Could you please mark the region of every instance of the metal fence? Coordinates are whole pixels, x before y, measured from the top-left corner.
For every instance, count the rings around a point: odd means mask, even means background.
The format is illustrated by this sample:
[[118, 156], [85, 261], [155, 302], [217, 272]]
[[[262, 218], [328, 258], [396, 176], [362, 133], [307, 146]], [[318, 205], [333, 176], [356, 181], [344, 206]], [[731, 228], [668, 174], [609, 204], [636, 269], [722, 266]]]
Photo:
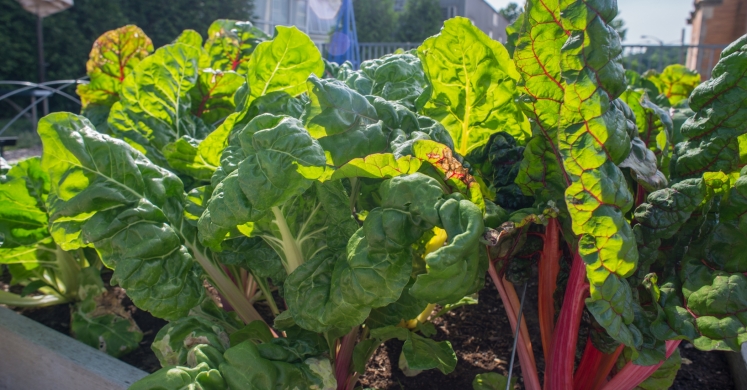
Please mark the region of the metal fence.
[[[395, 52], [400, 49], [406, 51], [419, 47], [421, 43], [402, 42], [398, 43], [359, 43], [359, 52], [361, 61], [376, 59]], [[320, 44], [320, 50], [327, 59], [327, 57], [329, 44]]]
[[[622, 60], [625, 68], [641, 73], [651, 69], [662, 71], [666, 66], [674, 64], [681, 64], [698, 71], [704, 80], [710, 78], [711, 72], [718, 60], [720, 53], [727, 45], [623, 45], [623, 56]], [[406, 51], [417, 48], [421, 43], [403, 42], [393, 43], [359, 43], [359, 48], [361, 61], [376, 59], [395, 52], [400, 49]], [[321, 44], [320, 49], [326, 57], [328, 44]]]

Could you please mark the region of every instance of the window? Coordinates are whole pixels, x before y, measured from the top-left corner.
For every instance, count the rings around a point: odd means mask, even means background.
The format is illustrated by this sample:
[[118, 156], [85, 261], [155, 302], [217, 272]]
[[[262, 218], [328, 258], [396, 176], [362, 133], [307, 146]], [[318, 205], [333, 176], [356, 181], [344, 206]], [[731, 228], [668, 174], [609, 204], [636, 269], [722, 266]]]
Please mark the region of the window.
[[445, 20], [450, 19], [458, 15], [456, 6], [448, 6], [446, 7], [441, 7], [442, 15]]
[[290, 21], [290, 0], [280, 0], [272, 2], [271, 22], [276, 25], [288, 25]]
[[499, 24], [499, 14], [495, 13], [493, 15], [493, 24], [494, 26], [498, 26]]
[[307, 0], [295, 0], [295, 18], [293, 24], [295, 25], [303, 31], [306, 31], [307, 27]]

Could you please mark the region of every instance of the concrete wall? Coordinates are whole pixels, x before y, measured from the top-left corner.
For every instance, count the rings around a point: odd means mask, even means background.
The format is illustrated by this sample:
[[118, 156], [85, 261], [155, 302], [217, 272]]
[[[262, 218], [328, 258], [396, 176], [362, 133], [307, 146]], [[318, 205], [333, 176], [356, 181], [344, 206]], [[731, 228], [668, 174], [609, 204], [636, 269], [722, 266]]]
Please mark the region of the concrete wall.
[[444, 18], [448, 17], [447, 11], [449, 7], [456, 7], [456, 15], [466, 17], [472, 20], [475, 25], [492, 38], [503, 43], [506, 43], [506, 36], [505, 29], [508, 23], [506, 19], [499, 14], [488, 4], [483, 0], [440, 0], [440, 4]]
[[[747, 0], [695, 0], [695, 9], [692, 13], [689, 22], [692, 26], [691, 45], [724, 45], [733, 42], [747, 32]], [[686, 65], [692, 69], [696, 69], [702, 72], [701, 68], [714, 66], [720, 55], [720, 50], [704, 49], [695, 49], [689, 51]]]
[[506, 43], [507, 37], [505, 31], [508, 23], [506, 19], [495, 11], [492, 7], [483, 0], [466, 0], [466, 11], [464, 16], [472, 20], [474, 24], [493, 39], [502, 43]]
[[691, 22], [693, 26], [692, 33], [692, 44], [727, 44], [732, 42], [747, 32], [747, 0], [697, 0], [695, 4], [695, 10], [692, 15]]

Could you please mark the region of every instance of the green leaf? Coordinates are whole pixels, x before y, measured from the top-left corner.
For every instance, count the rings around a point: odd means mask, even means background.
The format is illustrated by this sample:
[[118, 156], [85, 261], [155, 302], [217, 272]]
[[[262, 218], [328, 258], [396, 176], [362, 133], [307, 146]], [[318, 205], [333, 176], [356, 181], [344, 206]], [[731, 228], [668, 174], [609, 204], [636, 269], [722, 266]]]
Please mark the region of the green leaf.
[[201, 141], [188, 136], [184, 136], [173, 142], [165, 145], [162, 151], [165, 158], [171, 168], [175, 171], [184, 174], [201, 181], [209, 181], [215, 171], [216, 167], [209, 164], [199, 152]]
[[311, 76], [308, 80], [308, 89], [310, 100], [307, 105], [302, 119], [311, 136], [317, 139], [328, 155], [328, 165], [340, 166], [355, 158], [359, 158], [373, 153], [386, 151], [388, 144], [388, 137], [382, 124], [378, 119], [376, 110], [367, 99], [338, 81], [332, 80], [322, 80]]
[[380, 344], [389, 339], [396, 338], [405, 342], [403, 346], [401, 358], [404, 357], [404, 362], [400, 361], [400, 367], [406, 370], [420, 371], [429, 369], [438, 368], [442, 373], [447, 374], [453, 371], [457, 363], [457, 359], [449, 341], [437, 342], [421, 336], [404, 328], [391, 326], [381, 328], [371, 330], [371, 337], [376, 339]]
[[190, 92], [191, 98], [191, 111], [195, 116], [200, 117], [206, 124], [214, 124], [222, 120], [235, 111], [235, 107], [234, 100], [238, 90], [245, 82], [245, 78], [241, 75], [232, 71], [228, 71], [224, 72], [207, 68], [209, 69], [200, 69], [196, 85]]
[[337, 386], [332, 367], [328, 359], [307, 358], [303, 363], [290, 363], [268, 359], [262, 356], [257, 346], [250, 342], [246, 341], [226, 351], [224, 355], [226, 361], [219, 366], [229, 388], [250, 390], [271, 389], [279, 388], [284, 389], [306, 389], [317, 388], [321, 390], [335, 390]]
[[235, 71], [246, 76], [248, 72], [248, 64], [251, 56], [258, 44], [270, 38], [264, 32], [253, 26], [251, 22], [225, 19], [219, 19], [212, 23], [208, 30], [208, 38], [204, 45], [206, 55], [200, 59], [200, 68], [210, 68], [222, 71]]
[[483, 287], [484, 283], [483, 277], [488, 268], [487, 259], [480, 250], [479, 241], [484, 232], [482, 213], [479, 208], [470, 201], [451, 198], [445, 201], [439, 208], [440, 225], [446, 230], [448, 239], [444, 246], [426, 255], [425, 259], [427, 272], [416, 277], [416, 281], [410, 290], [411, 295], [419, 299], [432, 303], [452, 303], [458, 301], [463, 297], [479, 290]]
[[409, 291], [415, 281], [411, 279], [407, 286], [403, 290], [402, 294], [398, 300], [383, 307], [373, 309], [365, 323], [372, 329], [398, 325], [402, 320], [406, 321], [417, 317], [427, 306], [428, 302], [414, 297]]
[[[159, 331], [151, 345], [151, 349], [164, 367], [177, 365], [186, 366], [190, 361], [194, 362], [194, 355], [193, 348], [199, 345], [208, 345], [222, 353], [229, 348], [230, 344], [228, 335], [223, 328], [203, 318], [190, 316], [181, 318], [166, 325]], [[189, 364], [191, 368], [196, 364]]]
[[238, 160], [237, 168], [218, 184], [199, 223], [201, 241], [212, 247], [216, 248], [230, 230], [244, 223], [257, 221], [269, 213], [281, 212], [279, 210], [271, 211], [296, 196], [300, 195], [308, 189], [313, 182], [306, 177], [319, 177], [323, 172], [326, 161], [323, 150], [295, 118], [265, 114], [254, 119], [245, 127], [234, 134], [230, 143], [234, 148], [225, 150], [222, 159]]
[[422, 163], [421, 159], [410, 156], [404, 156], [397, 159], [393, 154], [386, 153], [384, 154], [372, 154], [362, 158], [356, 158], [343, 165], [332, 174], [331, 179], [334, 180], [354, 177], [365, 178], [374, 178], [387, 179], [392, 177], [414, 173], [420, 169]]
[[230, 335], [230, 345], [235, 346], [247, 340], [250, 340], [256, 344], [263, 343], [270, 343], [274, 337], [267, 325], [261, 321], [253, 321], [240, 330]]
[[208, 363], [202, 363], [193, 368], [183, 367], [165, 367], [158, 371], [134, 383], [129, 389], [132, 390], [227, 390], [228, 388], [220, 372], [216, 369], [209, 366]]
[[98, 269], [88, 267], [85, 272], [91, 272], [96, 279], [97, 283], [93, 290], [98, 290], [99, 294], [91, 294], [75, 305], [72, 311], [71, 326], [71, 332], [76, 339], [114, 357], [120, 357], [140, 347], [140, 342], [143, 338], [143, 334], [129, 312], [122, 304], [121, 298], [103, 288]]
[[683, 65], [679, 64], [674, 64], [666, 67], [661, 73], [655, 72], [647, 72], [645, 77], [655, 85], [659, 92], [667, 98], [672, 106], [677, 106], [682, 102], [687, 100], [693, 90], [700, 84], [701, 80], [700, 75], [695, 71], [689, 69]]
[[198, 48], [201, 48], [203, 44], [203, 39], [201, 35], [197, 31], [189, 29], [185, 29], [172, 43], [179, 43]]
[[432, 88], [430, 100], [426, 103], [423, 109], [424, 114], [441, 122], [454, 139], [457, 154], [466, 155], [472, 149], [486, 142], [491, 134], [499, 130], [506, 131], [523, 143], [529, 137], [529, 123], [513, 101], [517, 97], [516, 84], [520, 76], [513, 64], [505, 48], [474, 26], [469, 19], [458, 17], [446, 21], [440, 34], [426, 40], [417, 51]]
[[95, 247], [105, 265], [115, 269], [111, 282], [121, 284], [137, 306], [164, 318], [180, 318], [201, 300], [203, 289], [192, 257], [182, 241], [185, 232], [176, 230], [173, 225], [186, 230], [189, 224], [183, 223], [182, 204], [184, 198], [183, 187], [179, 179], [167, 171], [154, 165], [141, 154], [123, 142], [98, 133], [86, 119], [72, 114], [56, 113], [41, 119], [38, 129], [44, 148], [41, 167], [50, 175], [51, 187], [47, 204], [50, 215], [50, 229], [55, 240], [63, 249], [70, 250], [86, 246]]
[[318, 49], [310, 38], [295, 27], [276, 26], [275, 35], [271, 41], [263, 42], [257, 46], [248, 63], [247, 80], [251, 88], [249, 103], [259, 97], [275, 91], [283, 91], [292, 96], [296, 96], [306, 91], [306, 79], [313, 74], [319, 76], [324, 74], [324, 64]]
[[427, 83], [420, 60], [417, 56], [409, 53], [387, 55], [377, 59], [365, 61], [361, 64], [359, 77], [364, 77], [371, 82], [371, 92], [364, 95], [372, 95], [401, 104], [414, 112], [418, 100], [423, 93]]
[[[473, 390], [505, 390], [508, 386], [508, 378], [500, 374], [492, 372], [481, 374], [476, 375], [472, 383]], [[514, 388], [517, 378], [515, 377], [511, 379], [511, 384], [510, 388]]]
[[721, 58], [713, 70], [712, 78], [697, 86], [690, 97], [690, 107], [697, 113], [683, 124], [681, 132], [687, 141], [677, 144], [672, 161], [671, 174], [673, 178], [680, 179], [700, 176], [704, 173], [720, 171], [727, 173], [736, 172], [740, 164], [740, 151], [738, 138], [747, 132], [747, 110], [742, 109], [745, 103], [744, 92], [740, 87], [747, 79], [745, 58], [747, 58], [747, 37], [743, 37], [733, 43], [721, 53]]
[[76, 92], [80, 96], [84, 115], [96, 105], [110, 107], [119, 99], [123, 82], [126, 78], [138, 65], [141, 61], [152, 53], [154, 49], [150, 38], [139, 28], [133, 24], [103, 33], [94, 43], [86, 66], [87, 74], [90, 79], [90, 83], [78, 85]]
[[188, 92], [197, 84], [198, 72], [197, 64], [201, 49], [178, 43], [161, 47], [152, 55], [143, 60], [123, 82], [120, 102], [113, 106], [108, 122], [110, 128], [114, 135], [126, 141], [159, 165], [163, 165], [162, 148], [184, 135], [196, 138], [202, 138], [206, 135], [204, 127], [190, 115], [191, 100]]
[[422, 337], [414, 333], [410, 333], [410, 337], [405, 342], [403, 346], [402, 353], [405, 359], [407, 369], [412, 370], [426, 370], [436, 368], [444, 374], [449, 374], [456, 368], [457, 358], [449, 341], [445, 341], [437, 342], [427, 338]]
[[40, 158], [32, 158], [19, 162], [7, 172], [4, 182], [0, 183], [0, 241], [0, 251], [11, 248], [31, 246], [49, 236], [47, 212], [45, 202], [50, 189], [50, 183], [49, 178], [42, 168]]

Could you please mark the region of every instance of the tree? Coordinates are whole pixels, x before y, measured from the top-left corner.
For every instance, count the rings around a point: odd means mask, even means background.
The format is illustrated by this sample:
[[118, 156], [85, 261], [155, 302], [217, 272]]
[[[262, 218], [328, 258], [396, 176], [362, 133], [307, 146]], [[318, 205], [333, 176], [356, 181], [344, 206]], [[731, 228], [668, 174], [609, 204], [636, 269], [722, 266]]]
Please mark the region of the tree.
[[391, 42], [395, 40], [395, 35], [397, 24], [397, 15], [394, 11], [394, 4], [393, 0], [354, 0], [353, 4], [358, 37], [359, 42]]
[[610, 26], [616, 30], [620, 38], [620, 42], [625, 41], [627, 32], [627, 28], [625, 27], [625, 23], [623, 19], [616, 18], [609, 23]]
[[[247, 20], [251, 18], [252, 0], [217, 0], [213, 1], [171, 0], [167, 2], [146, 0], [76, 0], [72, 8], [44, 19], [43, 30], [47, 80], [72, 79], [84, 76], [86, 72], [86, 62], [94, 40], [107, 31], [129, 24], [135, 24], [142, 28], [157, 47], [171, 42], [184, 29], [193, 29], [205, 36], [211, 22], [220, 18]], [[0, 59], [0, 80], [37, 81], [37, 54], [36, 17], [24, 10], [16, 0], [0, 0], [0, 47], [4, 48]], [[64, 99], [52, 99], [52, 109], [62, 109], [74, 111], [79, 108], [62, 103]], [[0, 118], [16, 114], [9, 105], [0, 103]], [[28, 100], [18, 100], [18, 104], [28, 105]]]
[[517, 20], [523, 12], [523, 7], [520, 7], [517, 3], [511, 2], [505, 7], [499, 10], [498, 9], [498, 13], [502, 15], [508, 22], [510, 24]]
[[397, 40], [401, 42], [420, 42], [424, 40], [428, 37], [438, 33], [443, 23], [443, 18], [438, 0], [408, 0], [405, 6], [404, 12], [399, 17], [399, 27], [396, 36]]
[[[210, 22], [220, 18], [246, 20], [250, 19], [252, 4], [251, 0], [221, 0], [215, 1], [173, 0], [166, 2], [143, 0], [76, 0], [72, 8], [44, 19], [44, 43], [47, 80], [79, 78], [85, 74], [85, 65], [94, 40], [104, 32], [129, 24], [135, 24], [142, 28], [157, 47], [171, 42], [184, 29], [194, 29], [205, 36]], [[0, 46], [4, 49], [0, 61], [0, 80], [37, 80], [37, 70], [35, 16], [23, 10], [16, 0], [0, 0]]]

